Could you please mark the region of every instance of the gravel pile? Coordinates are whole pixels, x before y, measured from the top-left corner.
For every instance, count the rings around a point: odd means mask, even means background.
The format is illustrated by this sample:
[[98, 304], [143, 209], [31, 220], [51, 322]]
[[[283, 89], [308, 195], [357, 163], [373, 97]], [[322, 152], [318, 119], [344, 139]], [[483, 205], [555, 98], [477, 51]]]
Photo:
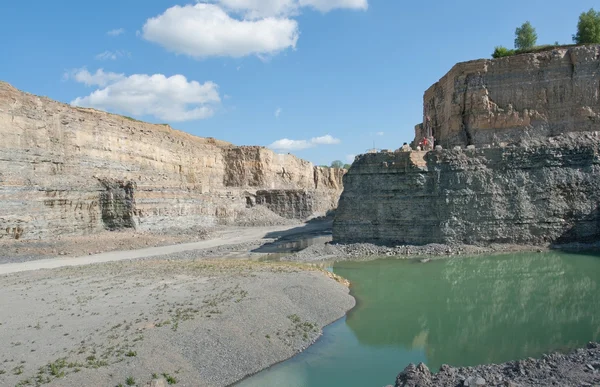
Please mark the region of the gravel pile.
[[266, 226], [289, 225], [294, 225], [302, 223], [299, 219], [288, 219], [282, 217], [265, 207], [260, 205], [255, 206], [250, 208], [246, 208], [238, 213], [235, 220], [235, 225], [247, 227], [250, 226], [254, 227], [257, 226]]
[[433, 386], [448, 387], [503, 386], [507, 387], [528, 386], [597, 386], [600, 382], [600, 343], [589, 343], [587, 348], [578, 349], [568, 355], [558, 354], [545, 355], [540, 359], [529, 359], [509, 362], [497, 365], [483, 365], [475, 367], [463, 367], [457, 368], [443, 365], [435, 375], [422, 363], [417, 366], [411, 364], [397, 376], [395, 387], [420, 387]]
[[335, 244], [313, 245], [299, 252], [283, 258], [283, 260], [296, 261], [318, 261], [335, 259], [336, 260], [370, 260], [386, 256], [393, 257], [413, 257], [417, 256], [428, 257], [444, 257], [462, 255], [472, 255], [476, 254], [518, 251], [540, 250], [540, 247], [530, 246], [498, 245], [492, 245], [487, 247], [467, 245], [460, 245], [430, 244], [422, 246], [404, 245], [392, 247], [376, 245], [367, 243], [356, 243], [354, 244]]

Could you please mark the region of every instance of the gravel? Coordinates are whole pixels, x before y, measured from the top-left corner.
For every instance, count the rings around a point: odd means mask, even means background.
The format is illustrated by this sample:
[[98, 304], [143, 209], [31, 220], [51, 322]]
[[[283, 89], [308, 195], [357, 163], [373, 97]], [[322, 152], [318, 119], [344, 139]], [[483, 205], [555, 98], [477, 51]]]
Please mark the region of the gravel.
[[405, 245], [390, 247], [366, 243], [344, 244], [329, 243], [325, 244], [313, 245], [299, 252], [283, 257], [281, 260], [306, 262], [340, 260], [352, 260], [356, 261], [367, 260], [372, 260], [384, 257], [396, 257], [411, 258], [420, 257], [423, 259], [455, 256], [462, 255], [490, 254], [503, 252], [520, 251], [542, 251], [547, 249], [537, 246], [497, 245], [485, 246], [432, 244], [421, 246]]
[[529, 386], [597, 386], [600, 382], [600, 343], [589, 343], [587, 347], [579, 349], [567, 355], [556, 353], [543, 356], [539, 359], [527, 359], [500, 364], [482, 365], [474, 367], [463, 367], [457, 368], [443, 365], [438, 373], [432, 374], [428, 368], [422, 363], [418, 365], [410, 364], [403, 372], [398, 375], [395, 387], [421, 387], [434, 386], [445, 387], [502, 386], [506, 387]]
[[355, 304], [346, 285], [330, 278], [330, 274], [315, 268], [283, 263], [266, 263], [235, 260], [175, 260], [147, 259], [23, 272], [0, 276], [0, 342], [4, 343], [0, 368], [0, 385], [35, 385], [39, 377], [51, 386], [116, 386], [132, 376], [138, 385], [150, 379], [152, 374], [166, 373], [177, 378], [179, 386], [225, 386], [292, 356], [307, 347], [319, 337], [324, 326], [342, 317]]

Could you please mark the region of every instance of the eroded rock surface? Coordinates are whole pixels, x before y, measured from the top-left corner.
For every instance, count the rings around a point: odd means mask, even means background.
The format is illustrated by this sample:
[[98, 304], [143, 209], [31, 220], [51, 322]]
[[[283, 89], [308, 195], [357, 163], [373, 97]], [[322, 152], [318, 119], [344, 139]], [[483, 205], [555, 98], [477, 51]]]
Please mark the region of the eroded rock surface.
[[538, 245], [553, 243], [592, 242], [600, 239], [600, 216], [597, 211], [600, 200], [600, 132], [573, 134], [523, 144], [514, 147], [416, 152], [364, 154], [358, 157], [344, 178], [344, 191], [341, 197], [333, 227], [333, 239], [338, 242], [371, 242], [391, 245], [440, 243], [447, 244], [481, 244], [500, 243]]
[[[0, 238], [38, 238], [65, 235], [91, 234], [104, 229], [137, 228], [142, 230], [159, 231], [234, 223], [240, 215], [256, 204], [256, 190], [304, 191], [315, 200], [303, 211], [280, 214], [286, 217], [304, 216], [308, 213], [323, 213], [335, 207], [341, 190], [343, 170], [323, 169], [290, 155], [280, 155], [261, 147], [240, 147], [210, 138], [202, 138], [172, 129], [167, 125], [154, 125], [90, 109], [78, 108], [22, 92], [0, 81], [0, 234]], [[295, 203], [285, 203], [277, 207], [294, 209]], [[283, 195], [294, 200], [294, 195]]]
[[442, 79], [427, 90], [424, 96], [424, 125], [418, 126], [416, 136], [418, 141], [425, 135], [424, 128], [429, 116], [432, 131], [437, 143], [445, 147], [513, 142], [525, 139], [540, 139], [566, 132], [600, 130], [600, 45], [560, 48], [542, 52], [495, 59], [476, 60], [457, 64]]

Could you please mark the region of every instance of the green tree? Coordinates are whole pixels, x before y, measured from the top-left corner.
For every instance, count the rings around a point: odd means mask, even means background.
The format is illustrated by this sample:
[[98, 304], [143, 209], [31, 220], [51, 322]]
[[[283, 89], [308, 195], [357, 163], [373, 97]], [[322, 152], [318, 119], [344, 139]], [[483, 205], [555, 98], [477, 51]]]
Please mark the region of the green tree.
[[331, 168], [343, 168], [343, 162], [339, 160], [336, 160], [331, 163]]
[[347, 170], [350, 169], [351, 165], [352, 164], [344, 164], [343, 168]]
[[535, 47], [537, 40], [537, 34], [535, 30], [529, 21], [523, 23], [521, 27], [516, 28], [515, 35], [515, 39], [514, 43], [517, 50], [522, 50], [529, 49]]
[[584, 12], [580, 15], [579, 20], [577, 27], [577, 34], [573, 35], [573, 41], [577, 44], [600, 44], [600, 12], [596, 12], [592, 7], [588, 12]]
[[502, 46], [497, 46], [494, 51], [492, 55], [493, 58], [498, 58], [515, 55], [515, 50], [509, 49]]

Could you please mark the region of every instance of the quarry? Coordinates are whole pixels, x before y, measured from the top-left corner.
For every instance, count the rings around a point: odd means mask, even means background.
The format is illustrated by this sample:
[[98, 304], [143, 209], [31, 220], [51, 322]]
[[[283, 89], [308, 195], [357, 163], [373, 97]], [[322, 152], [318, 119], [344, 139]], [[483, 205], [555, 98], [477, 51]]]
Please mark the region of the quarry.
[[[595, 288], [596, 250], [600, 235], [600, 44], [558, 48], [497, 59], [459, 63], [424, 93], [423, 123], [416, 126], [411, 148], [359, 154], [349, 170], [315, 166], [307, 161], [260, 146], [237, 146], [217, 139], [198, 137], [170, 128], [92, 109], [76, 107], [27, 93], [0, 81], [0, 312], [0, 340], [6, 344], [0, 354], [0, 385], [118, 385], [132, 377], [139, 386], [161, 386], [172, 380], [187, 386], [280, 385], [294, 374], [285, 361], [309, 347], [322, 348], [330, 341], [344, 350], [326, 331], [340, 329], [362, 345], [384, 346], [392, 342], [407, 350], [395, 367], [403, 368], [415, 359], [456, 359], [458, 364], [442, 365], [437, 375], [423, 364], [411, 364], [395, 379], [396, 386], [461, 386], [594, 385], [600, 382], [600, 354], [597, 343], [597, 329], [579, 326], [596, 303]], [[543, 313], [553, 309], [554, 325], [546, 327], [552, 340], [529, 342], [528, 351], [507, 350], [489, 359], [479, 352], [468, 365], [443, 351], [453, 348], [471, 354], [469, 336], [506, 350], [507, 343], [488, 339], [512, 324], [535, 330], [518, 311], [535, 309], [549, 293], [552, 303], [538, 311], [539, 322], [549, 318]], [[428, 271], [421, 281], [449, 296], [435, 308], [441, 309], [461, 300], [469, 319], [457, 314], [455, 331], [441, 333], [444, 320], [436, 310], [420, 309], [438, 295], [406, 307], [419, 296], [408, 282]], [[275, 385], [250, 376], [281, 361], [283, 375]], [[302, 251], [283, 249], [279, 254], [261, 253], [263, 246], [284, 241], [303, 242]], [[383, 269], [359, 261], [384, 257], [404, 258]], [[389, 271], [390, 292], [369, 289]], [[411, 337], [394, 337], [392, 322], [410, 327]], [[371, 315], [391, 322], [376, 329], [383, 337], [369, 336], [374, 327]], [[415, 149], [423, 137], [435, 139], [430, 150]], [[487, 289], [496, 299], [481, 300], [477, 289]], [[393, 304], [410, 312], [395, 315], [386, 308]], [[400, 287], [403, 298], [386, 298]], [[558, 340], [575, 329], [581, 336]], [[393, 384], [398, 370], [384, 379]], [[479, 280], [469, 293], [461, 291]], [[277, 366], [264, 372], [277, 375]], [[513, 299], [504, 296], [516, 288]], [[453, 337], [449, 344], [438, 337]], [[365, 356], [390, 356], [359, 352]]]

